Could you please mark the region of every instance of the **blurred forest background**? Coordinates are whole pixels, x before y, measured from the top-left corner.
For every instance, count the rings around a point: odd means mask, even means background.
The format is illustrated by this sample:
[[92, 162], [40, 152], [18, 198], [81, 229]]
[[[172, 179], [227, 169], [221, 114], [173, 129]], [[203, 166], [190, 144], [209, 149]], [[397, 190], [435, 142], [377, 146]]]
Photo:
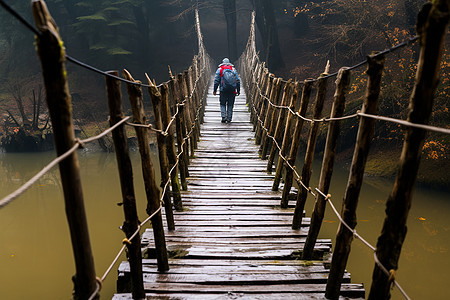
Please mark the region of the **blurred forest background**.
[[[145, 71], [159, 83], [169, 79], [168, 65], [175, 74], [186, 68], [198, 50], [194, 24], [194, 8], [199, 8], [201, 26], [207, 51], [219, 63], [223, 57], [229, 57], [234, 61], [243, 50], [248, 39], [251, 10], [257, 11], [257, 46], [261, 59], [267, 62], [271, 72], [286, 79], [293, 78], [300, 80], [319, 77], [329, 59], [333, 73], [343, 66], [351, 66], [364, 60], [367, 54], [389, 48], [415, 35], [415, 21], [424, 0], [389, 0], [367, 1], [345, 0], [315, 0], [311, 1], [289, 0], [168, 0], [91, 0], [87, 1], [67, 0], [46, 0], [48, 7], [59, 27], [68, 54], [101, 70], [128, 69], [135, 78], [143, 80]], [[46, 112], [40, 67], [34, 47], [34, 36], [5, 11], [0, 8], [0, 113], [2, 117], [0, 135], [4, 136], [24, 124], [38, 131], [46, 127]], [[413, 87], [419, 46], [415, 44], [389, 55], [387, 59], [379, 108], [381, 115], [406, 119], [409, 97]], [[107, 109], [103, 77], [68, 63], [68, 73], [75, 118], [90, 134], [92, 128], [106, 126]], [[375, 141], [367, 169], [368, 173], [377, 176], [393, 176], [403, 140], [402, 127], [389, 123], [377, 122]], [[450, 150], [450, 136], [432, 133], [427, 136], [419, 179], [422, 183], [449, 188], [450, 180], [448, 173]], [[448, 94], [450, 90], [449, 80], [450, 62], [447, 49], [441, 67], [442, 78], [436, 95], [431, 125], [449, 128], [450, 123]], [[353, 73], [352, 85], [346, 110], [350, 114], [360, 108], [366, 83], [363, 66]], [[345, 164], [351, 158], [357, 127], [354, 122], [343, 122], [340, 143], [340, 160]], [[30, 1], [5, 1], [32, 23]], [[324, 129], [319, 143], [325, 144]], [[334, 86], [330, 83], [329, 104]]]

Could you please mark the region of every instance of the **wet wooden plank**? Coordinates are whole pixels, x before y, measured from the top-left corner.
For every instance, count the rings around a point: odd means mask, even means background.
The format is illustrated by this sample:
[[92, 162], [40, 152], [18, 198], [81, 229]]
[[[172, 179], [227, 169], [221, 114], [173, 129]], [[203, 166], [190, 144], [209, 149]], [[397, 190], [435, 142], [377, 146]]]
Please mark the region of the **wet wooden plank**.
[[[244, 293], [230, 292], [216, 293], [210, 294], [202, 292], [198, 294], [192, 293], [146, 293], [146, 299], [154, 299], [177, 300], [183, 300], [187, 299], [194, 300], [224, 300], [229, 299], [254, 300], [252, 299], [264, 300], [285, 299], [308, 300], [315, 300], [319, 299], [321, 300], [325, 299], [325, 293], [282, 293], [284, 292], [276, 293], [267, 293], [265, 294], [259, 293], [256, 298], [254, 293]], [[123, 300], [132, 299], [130, 292], [123, 294], [118, 294], [114, 295], [113, 300]], [[342, 296], [338, 300], [344, 300], [348, 298]], [[363, 298], [353, 298], [356, 299], [365, 299]]]
[[[188, 284], [166, 283], [146, 283], [144, 285], [146, 291], [175, 291], [183, 293], [184, 292], [195, 292], [200, 290], [207, 293], [210, 292], [222, 292], [226, 293], [230, 292], [239, 293], [271, 293], [275, 292], [282, 293], [288, 291], [291, 293], [295, 292], [302, 293], [308, 293], [321, 292], [325, 291], [325, 284], [279, 284], [245, 285], [204, 285]], [[362, 284], [343, 284], [341, 290], [342, 293], [356, 291], [364, 292]]]
[[[250, 267], [271, 266], [293, 266], [297, 267], [302, 266], [306, 267], [315, 266], [322, 266], [328, 269], [329, 265], [321, 261], [286, 260], [281, 261], [277, 260], [248, 260], [244, 261], [235, 259], [225, 259], [221, 260], [211, 259], [192, 259], [186, 260], [174, 259], [170, 259], [171, 266], [178, 267], [189, 267], [193, 266], [200, 267], [207, 267], [209, 266], [220, 270], [222, 266]], [[151, 266], [153, 268], [157, 266], [156, 259], [143, 259], [143, 264], [147, 266]], [[125, 267], [129, 262], [125, 261], [120, 264], [120, 265], [124, 264]]]

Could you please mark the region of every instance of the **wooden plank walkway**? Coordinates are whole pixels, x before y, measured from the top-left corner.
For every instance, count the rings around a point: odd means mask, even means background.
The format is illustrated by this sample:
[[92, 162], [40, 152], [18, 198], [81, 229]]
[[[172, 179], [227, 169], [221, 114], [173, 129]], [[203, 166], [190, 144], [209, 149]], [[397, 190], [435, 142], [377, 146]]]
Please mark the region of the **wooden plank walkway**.
[[[314, 261], [303, 261], [299, 259], [306, 237], [310, 218], [305, 219], [301, 230], [291, 230], [293, 208], [280, 209], [281, 193], [271, 191], [273, 176], [266, 173], [266, 161], [260, 160], [254, 138], [244, 95], [237, 97], [234, 111], [233, 122], [229, 124], [221, 123], [218, 97], [214, 97], [210, 88], [201, 136], [195, 156], [190, 165], [189, 191], [182, 193], [184, 211], [175, 213], [176, 230], [172, 232], [165, 231], [170, 258], [170, 271], [163, 274], [157, 272], [152, 230], [146, 230], [142, 237], [144, 252], [144, 284], [148, 299], [320, 299], [324, 299], [325, 287], [329, 270], [331, 242], [328, 238], [317, 241]], [[129, 264], [123, 261], [119, 267], [118, 292], [113, 299], [131, 299], [129, 292]], [[342, 286], [342, 297], [364, 298], [364, 287], [360, 284], [351, 284], [348, 272]]]

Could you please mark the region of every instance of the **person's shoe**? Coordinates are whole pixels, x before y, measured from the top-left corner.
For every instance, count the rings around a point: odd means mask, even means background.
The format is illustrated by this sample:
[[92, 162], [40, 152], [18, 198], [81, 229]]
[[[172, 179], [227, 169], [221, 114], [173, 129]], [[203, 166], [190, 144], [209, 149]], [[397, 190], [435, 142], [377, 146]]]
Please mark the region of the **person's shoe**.
[[227, 120], [226, 123], [231, 123], [231, 120]]
[[222, 118], [221, 123], [226, 123], [226, 119]]

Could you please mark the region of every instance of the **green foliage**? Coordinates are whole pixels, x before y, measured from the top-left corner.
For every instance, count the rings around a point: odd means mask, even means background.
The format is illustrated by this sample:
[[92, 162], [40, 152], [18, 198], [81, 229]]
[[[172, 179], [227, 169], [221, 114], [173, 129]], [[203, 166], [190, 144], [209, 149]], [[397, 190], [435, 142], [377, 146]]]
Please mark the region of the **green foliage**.
[[133, 53], [131, 52], [126, 50], [119, 47], [115, 47], [117, 48], [108, 49], [107, 52], [110, 55], [129, 55]]

